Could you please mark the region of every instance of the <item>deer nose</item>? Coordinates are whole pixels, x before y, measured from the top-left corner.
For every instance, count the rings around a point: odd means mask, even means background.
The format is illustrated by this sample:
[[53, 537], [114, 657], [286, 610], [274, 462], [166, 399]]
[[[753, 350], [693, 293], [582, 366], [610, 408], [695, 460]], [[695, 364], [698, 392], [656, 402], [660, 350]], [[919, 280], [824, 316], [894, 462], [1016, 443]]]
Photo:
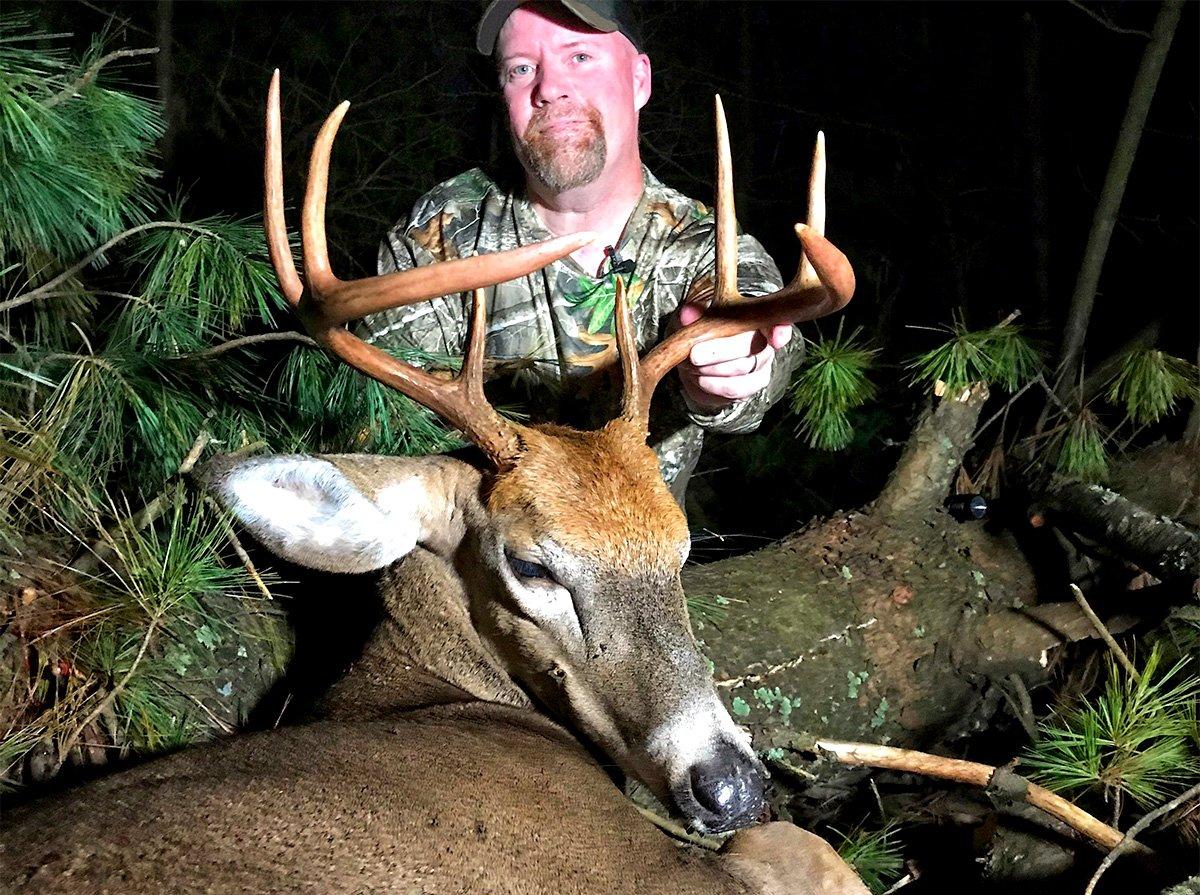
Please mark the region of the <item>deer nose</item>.
[[731, 745], [722, 743], [713, 757], [693, 766], [690, 771], [691, 796], [702, 811], [701, 821], [709, 832], [723, 832], [751, 825], [759, 820], [765, 806], [763, 779], [757, 764], [740, 750]]

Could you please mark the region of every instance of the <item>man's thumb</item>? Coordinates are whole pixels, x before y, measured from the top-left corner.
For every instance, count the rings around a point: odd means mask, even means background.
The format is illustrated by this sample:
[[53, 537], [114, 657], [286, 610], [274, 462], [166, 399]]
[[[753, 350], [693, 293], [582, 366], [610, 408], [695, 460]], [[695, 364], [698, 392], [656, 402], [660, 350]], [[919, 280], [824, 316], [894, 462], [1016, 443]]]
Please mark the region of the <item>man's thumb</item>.
[[699, 319], [703, 314], [704, 310], [702, 306], [695, 304], [685, 304], [680, 307], [679, 316], [680, 323], [683, 327], [689, 325]]

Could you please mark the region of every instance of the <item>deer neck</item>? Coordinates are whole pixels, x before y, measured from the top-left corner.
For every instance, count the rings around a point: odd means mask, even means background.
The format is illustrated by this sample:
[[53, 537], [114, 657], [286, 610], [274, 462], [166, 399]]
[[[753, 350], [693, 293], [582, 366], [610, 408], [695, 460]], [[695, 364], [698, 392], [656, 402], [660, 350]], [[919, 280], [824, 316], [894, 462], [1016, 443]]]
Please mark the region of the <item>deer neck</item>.
[[329, 693], [319, 711], [327, 717], [368, 717], [457, 702], [482, 701], [527, 708], [531, 703], [475, 629], [471, 619], [467, 586], [453, 562], [420, 547], [382, 573], [379, 586], [384, 615], [368, 640], [360, 658]]

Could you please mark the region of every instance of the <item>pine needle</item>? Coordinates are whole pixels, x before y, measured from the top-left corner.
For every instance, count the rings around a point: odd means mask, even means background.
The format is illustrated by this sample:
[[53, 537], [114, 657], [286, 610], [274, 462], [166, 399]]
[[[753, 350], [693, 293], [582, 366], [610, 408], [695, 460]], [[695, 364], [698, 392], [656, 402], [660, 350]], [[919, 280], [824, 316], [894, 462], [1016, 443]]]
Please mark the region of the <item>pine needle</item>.
[[1117, 371], [1107, 393], [1108, 402], [1124, 407], [1128, 416], [1136, 423], [1153, 423], [1172, 412], [1179, 399], [1197, 399], [1200, 395], [1200, 370], [1196, 365], [1149, 347], [1139, 347], [1130, 350], [1121, 357]]
[[1065, 793], [1093, 792], [1111, 800], [1121, 792], [1146, 808], [1200, 779], [1200, 756], [1198, 752], [1196, 707], [1200, 694], [1200, 677], [1183, 675], [1188, 662], [1186, 658], [1163, 672], [1161, 644], [1156, 643], [1137, 680], [1110, 659], [1105, 687], [1099, 697], [1057, 712], [1039, 726], [1039, 740], [1027, 750], [1021, 762], [1033, 770], [1033, 778], [1053, 791]]
[[1008, 322], [977, 331], [968, 330], [962, 320], [957, 320], [945, 330], [951, 335], [945, 343], [913, 359], [908, 365], [914, 381], [932, 387], [940, 381], [949, 393], [957, 393], [980, 382], [999, 386], [1010, 392], [1014, 392], [1037, 375], [1041, 368], [1041, 359], [1038, 351], [1019, 326]]
[[849, 444], [854, 432], [847, 413], [868, 401], [875, 395], [875, 387], [867, 377], [878, 351], [860, 343], [861, 329], [857, 329], [848, 336], [844, 336], [841, 324], [833, 337], [821, 339], [811, 345], [805, 361], [792, 386], [791, 410], [802, 417], [800, 434], [807, 436], [810, 447], [826, 450], [839, 450]]
[[895, 839], [898, 827], [890, 823], [879, 829], [871, 831], [859, 826], [844, 835], [840, 833], [842, 841], [837, 850], [840, 857], [853, 868], [874, 895], [881, 895], [900, 878], [904, 871], [903, 853]]
[[1057, 433], [1048, 443], [1048, 449], [1055, 457], [1055, 471], [1062, 476], [1086, 482], [1102, 482], [1108, 480], [1109, 470], [1108, 452], [1105, 437], [1098, 419], [1087, 407], [1077, 409], [1076, 414], [1058, 428]]

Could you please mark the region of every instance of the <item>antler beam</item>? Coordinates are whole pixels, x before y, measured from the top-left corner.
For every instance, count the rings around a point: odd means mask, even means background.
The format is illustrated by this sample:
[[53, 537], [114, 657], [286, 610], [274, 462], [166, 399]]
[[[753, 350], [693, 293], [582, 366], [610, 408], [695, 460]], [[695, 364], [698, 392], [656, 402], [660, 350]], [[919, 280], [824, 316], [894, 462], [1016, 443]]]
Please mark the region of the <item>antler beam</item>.
[[[520, 455], [520, 426], [501, 417], [484, 397], [482, 369], [486, 328], [485, 287], [525, 276], [593, 242], [595, 234], [583, 232], [508, 251], [450, 261], [374, 277], [342, 282], [332, 272], [328, 255], [324, 221], [331, 150], [339, 126], [350, 104], [343, 102], [329, 116], [316, 138], [310, 159], [308, 183], [302, 213], [303, 279], [293, 264], [284, 215], [281, 138], [280, 77], [276, 69], [269, 90], [266, 125], [265, 184], [265, 226], [270, 256], [283, 293], [311, 335], [340, 359], [383, 384], [396, 389], [442, 416], [485, 452], [500, 469], [510, 468]], [[459, 376], [452, 380], [442, 379], [366, 343], [343, 327], [346, 322], [377, 312], [465, 291], [475, 292], [467, 353]]]
[[689, 357], [693, 347], [701, 342], [786, 323], [806, 322], [834, 312], [847, 305], [856, 286], [853, 271], [845, 255], [823, 236], [825, 217], [825, 155], [823, 134], [818, 134], [809, 189], [809, 225], [797, 224], [795, 229], [804, 253], [793, 280], [776, 293], [746, 298], [737, 291], [737, 240], [728, 132], [720, 96], [715, 98], [717, 161], [715, 296], [702, 318], [669, 336], [642, 359], [636, 376], [627, 375], [622, 417], [648, 430], [648, 413], [653, 392], [664, 375]]

